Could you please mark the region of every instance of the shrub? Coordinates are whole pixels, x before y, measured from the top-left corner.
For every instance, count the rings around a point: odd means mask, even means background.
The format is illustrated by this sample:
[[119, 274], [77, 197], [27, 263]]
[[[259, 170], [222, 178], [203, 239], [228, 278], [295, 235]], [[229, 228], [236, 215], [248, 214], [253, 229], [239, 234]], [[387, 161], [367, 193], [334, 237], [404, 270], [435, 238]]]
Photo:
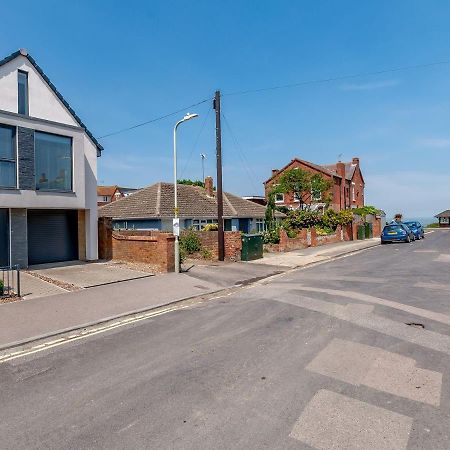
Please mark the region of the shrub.
[[266, 230], [263, 234], [263, 242], [266, 244], [278, 244], [280, 241], [279, 231], [279, 227], [274, 227], [268, 230]]
[[363, 217], [367, 215], [376, 215], [381, 213], [381, 210], [373, 206], [367, 205], [368, 206], [358, 207], [360, 208], [355, 208], [351, 210], [353, 213]]
[[[334, 231], [340, 223], [339, 224], [340, 220], [338, 213], [332, 209], [329, 209], [324, 212], [322, 216], [321, 225], [323, 229], [330, 229]], [[317, 226], [316, 229], [317, 231]]]
[[217, 231], [218, 229], [218, 224], [212, 223], [205, 225], [205, 227], [201, 230], [204, 231]]
[[327, 226], [315, 226], [315, 228], [317, 235], [321, 236], [325, 236], [336, 233], [335, 232], [335, 229], [333, 229]]
[[427, 225], [426, 224], [425, 228], [439, 228], [439, 223], [432, 223]]
[[206, 248], [202, 248], [201, 253], [202, 258], [205, 259], [209, 260], [212, 259], [212, 253], [210, 249]]
[[319, 223], [320, 223], [320, 215], [315, 211], [295, 210], [293, 211], [289, 211], [288, 216], [283, 222], [283, 227], [287, 230], [298, 230], [304, 228], [309, 228]]
[[183, 249], [185, 255], [189, 255], [201, 250], [201, 242], [199, 238], [194, 230], [191, 229], [184, 233], [180, 237], [180, 255], [181, 253], [181, 249]]
[[294, 229], [285, 229], [286, 233], [289, 238], [296, 238], [298, 234], [298, 231]]
[[343, 210], [339, 211], [338, 215], [339, 225], [343, 226], [346, 225], [350, 224], [353, 220], [353, 211], [348, 209], [347, 210]]
[[4, 284], [2, 280], [0, 280], [0, 295], [3, 295], [4, 291]]

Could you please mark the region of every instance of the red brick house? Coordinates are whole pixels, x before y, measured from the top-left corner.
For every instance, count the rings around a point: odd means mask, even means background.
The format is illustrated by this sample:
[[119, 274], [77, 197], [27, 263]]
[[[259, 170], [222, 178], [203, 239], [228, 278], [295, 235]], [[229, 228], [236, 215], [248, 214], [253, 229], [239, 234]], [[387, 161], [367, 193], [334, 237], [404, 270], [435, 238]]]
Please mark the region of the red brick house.
[[[329, 165], [318, 165], [301, 159], [295, 158], [280, 170], [272, 169], [272, 175], [268, 180], [264, 182], [266, 200], [270, 192], [276, 184], [282, 174], [289, 170], [297, 168], [307, 171], [313, 174], [320, 174], [332, 183], [330, 191], [332, 195], [331, 207], [336, 210], [359, 207], [364, 206], [364, 192], [365, 182], [360, 167], [359, 158], [353, 158], [351, 162], [339, 162]], [[286, 206], [292, 209], [297, 209], [300, 204], [299, 200], [294, 198], [294, 193], [288, 193], [286, 194], [277, 194], [275, 200], [277, 206]], [[312, 202], [312, 209], [323, 209], [325, 205], [320, 198]]]
[[139, 189], [131, 188], [126, 188], [115, 185], [111, 186], [102, 186], [98, 185], [97, 188], [97, 205], [100, 207], [124, 197], [126, 197], [132, 193], [137, 191]]

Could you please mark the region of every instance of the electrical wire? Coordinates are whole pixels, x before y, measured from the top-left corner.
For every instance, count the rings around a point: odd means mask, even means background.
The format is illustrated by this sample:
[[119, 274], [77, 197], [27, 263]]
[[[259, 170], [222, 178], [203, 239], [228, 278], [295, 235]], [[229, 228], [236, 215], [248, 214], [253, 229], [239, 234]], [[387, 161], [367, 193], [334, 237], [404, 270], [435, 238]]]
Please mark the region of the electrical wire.
[[208, 98], [193, 104], [185, 107], [178, 110], [150, 120], [122, 129], [109, 133], [100, 137], [99, 139], [103, 139], [112, 136], [120, 134], [146, 125], [170, 117], [174, 115], [185, 111], [189, 109], [202, 104], [206, 102], [212, 101], [212, 99]]
[[222, 96], [233, 96], [249, 94], [281, 89], [298, 87], [315, 84], [330, 83], [328, 82], [340, 81], [367, 76], [373, 76], [396, 72], [436, 66], [450, 64], [450, 60], [444, 60], [435, 62], [413, 65], [368, 72], [363, 72], [355, 74], [339, 76], [327, 78], [303, 81], [290, 84], [279, 85], [256, 89], [251, 89], [226, 93], [222, 93]]
[[186, 163], [183, 169], [180, 174], [180, 178], [182, 179], [185, 172], [188, 167], [189, 164], [193, 155], [193, 153], [196, 147], [202, 133], [205, 127], [206, 123], [211, 111], [211, 108], [208, 108], [208, 110], [207, 114], [206, 114], [201, 127], [192, 147], [190, 152]]
[[255, 192], [258, 192], [258, 189], [255, 176], [251, 170], [249, 162], [246, 158], [241, 146], [235, 135], [231, 129], [229, 122], [223, 112], [220, 113], [231, 137], [234, 142], [235, 147], [243, 165], [245, 171], [246, 171], [249, 178], [252, 184], [255, 189]]

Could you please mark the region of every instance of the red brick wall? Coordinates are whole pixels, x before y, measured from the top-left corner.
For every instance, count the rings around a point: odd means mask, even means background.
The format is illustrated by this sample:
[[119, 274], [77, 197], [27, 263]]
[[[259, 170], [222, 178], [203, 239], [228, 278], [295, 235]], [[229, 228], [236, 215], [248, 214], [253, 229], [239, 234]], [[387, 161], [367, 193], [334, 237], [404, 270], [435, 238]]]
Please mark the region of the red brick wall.
[[122, 231], [114, 231], [111, 227], [111, 221], [102, 217], [99, 221], [99, 258], [133, 262], [139, 262], [147, 264], [154, 267], [157, 272], [170, 272], [174, 271], [174, 242], [175, 238], [172, 234], [155, 231], [138, 231], [134, 230]]
[[[237, 231], [224, 231], [225, 241], [225, 260], [237, 261], [241, 260], [242, 240], [241, 233]], [[203, 248], [207, 249], [211, 252], [213, 260], [218, 260], [218, 231], [197, 231], [196, 234], [199, 238]]]
[[[355, 171], [354, 175], [351, 182], [355, 183], [355, 201], [353, 201], [353, 198], [349, 198], [351, 200], [350, 204], [357, 207], [361, 207], [364, 206], [364, 183], [359, 165], [359, 161], [358, 160], [358, 165]], [[350, 197], [351, 197], [351, 190], [350, 192]]]
[[289, 238], [285, 230], [281, 229], [280, 232], [280, 242], [278, 245], [278, 251], [282, 252], [286, 251], [290, 251], [304, 248], [308, 247], [308, 243], [307, 234], [308, 230], [306, 229], [301, 229], [296, 238]]

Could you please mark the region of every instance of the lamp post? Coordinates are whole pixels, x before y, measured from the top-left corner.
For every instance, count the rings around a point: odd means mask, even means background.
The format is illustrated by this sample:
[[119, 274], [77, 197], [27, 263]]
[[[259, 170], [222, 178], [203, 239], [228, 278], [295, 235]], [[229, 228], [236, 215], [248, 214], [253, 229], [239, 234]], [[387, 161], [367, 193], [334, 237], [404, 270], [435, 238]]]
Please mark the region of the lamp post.
[[173, 132], [173, 145], [174, 167], [174, 211], [173, 230], [175, 237], [175, 272], [178, 273], [180, 272], [180, 264], [179, 241], [179, 234], [180, 230], [178, 214], [177, 186], [177, 149], [176, 134], [178, 126], [182, 123], [195, 118], [198, 117], [198, 114], [194, 114], [188, 113], [180, 120], [175, 124]]

